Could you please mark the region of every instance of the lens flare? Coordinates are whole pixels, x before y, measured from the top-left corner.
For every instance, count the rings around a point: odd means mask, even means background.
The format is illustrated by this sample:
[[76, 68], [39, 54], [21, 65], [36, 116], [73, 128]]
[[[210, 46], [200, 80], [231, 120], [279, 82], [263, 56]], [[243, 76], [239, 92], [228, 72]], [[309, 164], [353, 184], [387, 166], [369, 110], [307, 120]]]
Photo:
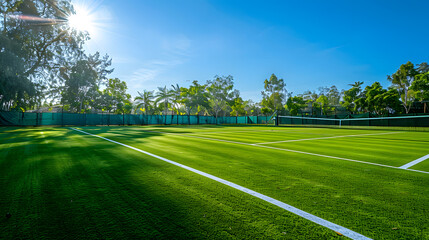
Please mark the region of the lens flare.
[[91, 39], [102, 39], [102, 32], [109, 32], [108, 29], [112, 24], [110, 23], [111, 17], [110, 11], [106, 8], [100, 5], [102, 0], [74, 0], [73, 7], [74, 11], [72, 12], [68, 9], [59, 8], [52, 0], [47, 0], [53, 8], [55, 8], [59, 14], [51, 18], [27, 15], [23, 14], [6, 14], [5, 18], [16, 20], [32, 26], [57, 25], [61, 25], [63, 30], [67, 28], [77, 31], [88, 33]]
[[63, 24], [67, 22], [67, 20], [61, 19], [43, 18], [35, 16], [23, 15], [6, 15], [11, 19], [20, 20], [28, 24], [37, 25], [50, 25]]

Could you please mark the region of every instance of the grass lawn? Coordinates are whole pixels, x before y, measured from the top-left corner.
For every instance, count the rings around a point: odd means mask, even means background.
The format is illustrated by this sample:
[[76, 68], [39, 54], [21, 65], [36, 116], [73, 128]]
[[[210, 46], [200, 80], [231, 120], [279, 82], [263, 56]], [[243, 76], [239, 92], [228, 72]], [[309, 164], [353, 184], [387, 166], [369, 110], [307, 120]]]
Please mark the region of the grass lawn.
[[[342, 239], [346, 238], [333, 231], [250, 195], [179, 167], [117, 144], [66, 128], [0, 128], [0, 215], [0, 239], [57, 238], [77, 239], [88, 238], [138, 239], [149, 238], [178, 239]], [[387, 130], [331, 129], [326, 128], [199, 126], [130, 126], [126, 127], [79, 127], [78, 129], [126, 144], [213, 175], [253, 190], [374, 239], [429, 239], [429, 159], [410, 167], [425, 172], [415, 172], [396, 168], [428, 154], [429, 133]], [[386, 167], [337, 159], [329, 156], [392, 166]], [[12, 214], [11, 218], [4, 218], [7, 212]]]

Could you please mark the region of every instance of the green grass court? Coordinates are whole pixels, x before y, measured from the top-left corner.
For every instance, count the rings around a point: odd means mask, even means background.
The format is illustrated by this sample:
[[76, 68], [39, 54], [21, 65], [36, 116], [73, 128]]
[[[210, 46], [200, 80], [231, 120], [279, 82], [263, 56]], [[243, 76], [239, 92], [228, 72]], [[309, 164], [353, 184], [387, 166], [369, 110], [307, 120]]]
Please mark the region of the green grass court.
[[[347, 239], [343, 235], [253, 196], [190, 171], [118, 144], [64, 127], [13, 128], [0, 128], [0, 239], [58, 238], [73, 239], [266, 239]], [[250, 189], [373, 239], [429, 239], [429, 158], [404, 170], [399, 167], [429, 154], [429, 132], [420, 132], [389, 130], [332, 129], [328, 128], [243, 126], [135, 126], [117, 127], [77, 127], [77, 129], [113, 140], [187, 166]], [[4, 217], [8, 211], [13, 215], [8, 219]]]

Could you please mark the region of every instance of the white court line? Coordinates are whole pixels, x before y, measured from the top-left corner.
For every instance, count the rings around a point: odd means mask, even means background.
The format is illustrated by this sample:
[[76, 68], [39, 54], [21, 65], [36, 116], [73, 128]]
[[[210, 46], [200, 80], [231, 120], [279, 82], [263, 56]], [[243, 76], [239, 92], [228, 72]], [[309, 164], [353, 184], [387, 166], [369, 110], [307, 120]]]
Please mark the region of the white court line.
[[232, 141], [212, 138], [202, 137], [198, 136], [188, 135], [174, 133], [170, 133], [158, 131], [144, 130], [140, 130], [144, 132], [149, 132], [167, 134], [175, 135], [185, 137], [202, 139], [206, 140], [222, 142], [238, 144], [251, 146], [271, 149], [276, 150], [291, 152], [303, 154], [316, 156], [320, 157], [329, 158], [347, 161], [360, 163], [378, 166], [396, 169], [398, 169], [429, 174], [429, 172], [411, 169], [406, 168], [408, 169], [387, 165], [357, 160], [345, 158], [332, 156], [313, 153], [300, 151], [289, 149], [279, 148], [261, 145], [257, 145], [248, 143]]
[[190, 167], [159, 156], [139, 149], [113, 140], [96, 135], [80, 130], [74, 128], [70, 128], [70, 129], [89, 135], [100, 138], [113, 143], [118, 144], [150, 156], [185, 169], [191, 171], [200, 175], [208, 178], [246, 193], [279, 207], [283, 209], [306, 219], [320, 225], [328, 228], [352, 239], [370, 239], [370, 238], [346, 228], [311, 214], [287, 204], [262, 194], [228, 181]]
[[251, 132], [266, 132], [268, 133], [273, 132], [290, 133], [294, 133], [310, 135], [331, 135], [332, 137], [332, 134], [321, 134], [309, 133], [298, 131], [291, 131], [273, 130], [241, 130], [237, 131], [231, 131], [213, 132], [208, 131], [206, 132], [198, 132], [186, 133], [182, 133], [180, 134], [187, 135], [204, 135], [213, 134], [226, 133], [230, 134], [232, 133]]
[[217, 139], [212, 138], [208, 138], [197, 136], [195, 136], [187, 134], [174, 133], [158, 131], [146, 130], [142, 130], [140, 131], [147, 132], [157, 133], [166, 134], [175, 135], [180, 136], [194, 138], [210, 140], [224, 142], [238, 144], [247, 145], [251, 145], [251, 144], [240, 142], [231, 141], [227, 140]]
[[271, 142], [255, 143], [251, 145], [255, 145], [270, 144], [289, 142], [293, 142], [304, 141], [314, 140], [329, 139], [335, 138], [352, 137], [367, 136], [374, 135], [378, 135], [393, 134], [400, 133], [398, 132], [388, 132], [386, 133], [367, 134], [348, 135], [335, 136], [327, 137], [312, 138], [302, 139], [287, 140], [281, 141]]
[[403, 169], [407, 169], [408, 171], [408, 168], [417, 164], [427, 159], [429, 159], [429, 154], [427, 155], [415, 160], [400, 167], [399, 168]]

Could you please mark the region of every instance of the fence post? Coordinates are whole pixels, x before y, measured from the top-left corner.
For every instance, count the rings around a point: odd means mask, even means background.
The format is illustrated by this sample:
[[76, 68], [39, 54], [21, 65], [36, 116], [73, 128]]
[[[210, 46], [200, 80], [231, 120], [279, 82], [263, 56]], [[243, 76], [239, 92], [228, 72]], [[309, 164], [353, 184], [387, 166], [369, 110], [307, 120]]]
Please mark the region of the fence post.
[[279, 114], [277, 113], [275, 117], [275, 126], [278, 126], [279, 124]]

